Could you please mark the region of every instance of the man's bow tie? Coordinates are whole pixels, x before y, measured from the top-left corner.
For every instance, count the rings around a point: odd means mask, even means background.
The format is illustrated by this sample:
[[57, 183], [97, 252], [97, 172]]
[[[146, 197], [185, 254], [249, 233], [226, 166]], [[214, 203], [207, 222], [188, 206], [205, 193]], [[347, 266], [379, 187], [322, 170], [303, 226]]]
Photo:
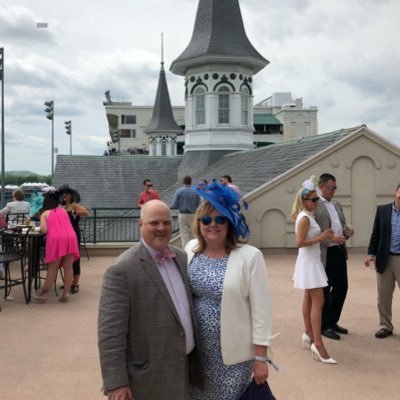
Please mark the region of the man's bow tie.
[[166, 249], [158, 253], [157, 252], [156, 259], [157, 263], [161, 265], [165, 265], [165, 262], [171, 259], [176, 257], [176, 255], [173, 251], [168, 248], [166, 248]]

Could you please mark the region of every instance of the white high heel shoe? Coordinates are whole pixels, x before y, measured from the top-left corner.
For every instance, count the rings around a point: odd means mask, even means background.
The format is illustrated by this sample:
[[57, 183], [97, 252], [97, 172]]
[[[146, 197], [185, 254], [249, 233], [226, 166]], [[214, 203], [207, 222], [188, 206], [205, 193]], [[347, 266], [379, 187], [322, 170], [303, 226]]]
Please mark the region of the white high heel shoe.
[[312, 343], [311, 346], [312, 359], [314, 359], [314, 355], [316, 355], [322, 363], [327, 364], [337, 364], [336, 360], [330, 357], [331, 358], [327, 359], [322, 358], [319, 352], [314, 343]]
[[306, 347], [306, 345], [311, 345], [311, 338], [305, 333], [303, 333], [301, 338], [303, 347], [304, 350]]

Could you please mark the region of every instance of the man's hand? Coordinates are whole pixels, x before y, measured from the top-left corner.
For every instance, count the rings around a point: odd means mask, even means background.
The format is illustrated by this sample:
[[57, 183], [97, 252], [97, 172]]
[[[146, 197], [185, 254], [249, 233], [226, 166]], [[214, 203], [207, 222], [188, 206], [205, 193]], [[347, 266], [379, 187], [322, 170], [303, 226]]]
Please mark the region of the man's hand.
[[369, 267], [371, 262], [375, 263], [375, 256], [371, 255], [368, 255], [364, 263], [365, 266], [368, 267]]
[[134, 400], [130, 389], [129, 386], [125, 386], [109, 391], [108, 394], [107, 392], [108, 400]]
[[344, 244], [346, 239], [345, 238], [344, 236], [334, 236], [331, 240], [331, 242], [336, 243], [334, 244], [342, 245]]

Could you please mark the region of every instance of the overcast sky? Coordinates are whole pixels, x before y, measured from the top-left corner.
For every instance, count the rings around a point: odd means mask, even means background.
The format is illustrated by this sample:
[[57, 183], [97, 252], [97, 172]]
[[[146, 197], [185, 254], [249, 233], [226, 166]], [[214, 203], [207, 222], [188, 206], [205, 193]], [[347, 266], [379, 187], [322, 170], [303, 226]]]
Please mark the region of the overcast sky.
[[[43, 101], [55, 99], [55, 146], [60, 154], [69, 154], [69, 136], [65, 134], [64, 121], [72, 119], [73, 141], [73, 154], [102, 155], [109, 137], [107, 121], [103, 106], [104, 92], [109, 89], [114, 101], [130, 101], [137, 105], [154, 105], [160, 62], [160, 34], [164, 32], [164, 55], [166, 67], [185, 49], [191, 38], [198, 1], [194, 0], [0, 0], [0, 47], [5, 47], [5, 112], [6, 170], [26, 170], [49, 175], [51, 167], [51, 122], [45, 118]], [[364, 124], [396, 145], [400, 145], [400, 54], [398, 42], [400, 37], [400, 0], [239, 0], [247, 34], [254, 47], [271, 63], [254, 77], [254, 103], [258, 102], [276, 92], [292, 92], [293, 98], [302, 97], [304, 106], [318, 106], [319, 134]], [[183, 77], [168, 72], [167, 77], [172, 105], [184, 105]], [[48, 29], [36, 29], [36, 22], [48, 22]]]

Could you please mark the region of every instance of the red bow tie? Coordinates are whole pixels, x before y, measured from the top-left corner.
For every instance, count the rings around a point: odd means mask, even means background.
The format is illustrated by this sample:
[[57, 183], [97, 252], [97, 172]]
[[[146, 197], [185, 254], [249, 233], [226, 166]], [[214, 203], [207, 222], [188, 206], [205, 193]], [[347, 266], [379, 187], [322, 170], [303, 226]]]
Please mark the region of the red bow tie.
[[156, 262], [161, 265], [165, 265], [165, 262], [171, 259], [176, 257], [176, 255], [173, 251], [168, 248], [166, 248], [166, 249], [156, 254]]

